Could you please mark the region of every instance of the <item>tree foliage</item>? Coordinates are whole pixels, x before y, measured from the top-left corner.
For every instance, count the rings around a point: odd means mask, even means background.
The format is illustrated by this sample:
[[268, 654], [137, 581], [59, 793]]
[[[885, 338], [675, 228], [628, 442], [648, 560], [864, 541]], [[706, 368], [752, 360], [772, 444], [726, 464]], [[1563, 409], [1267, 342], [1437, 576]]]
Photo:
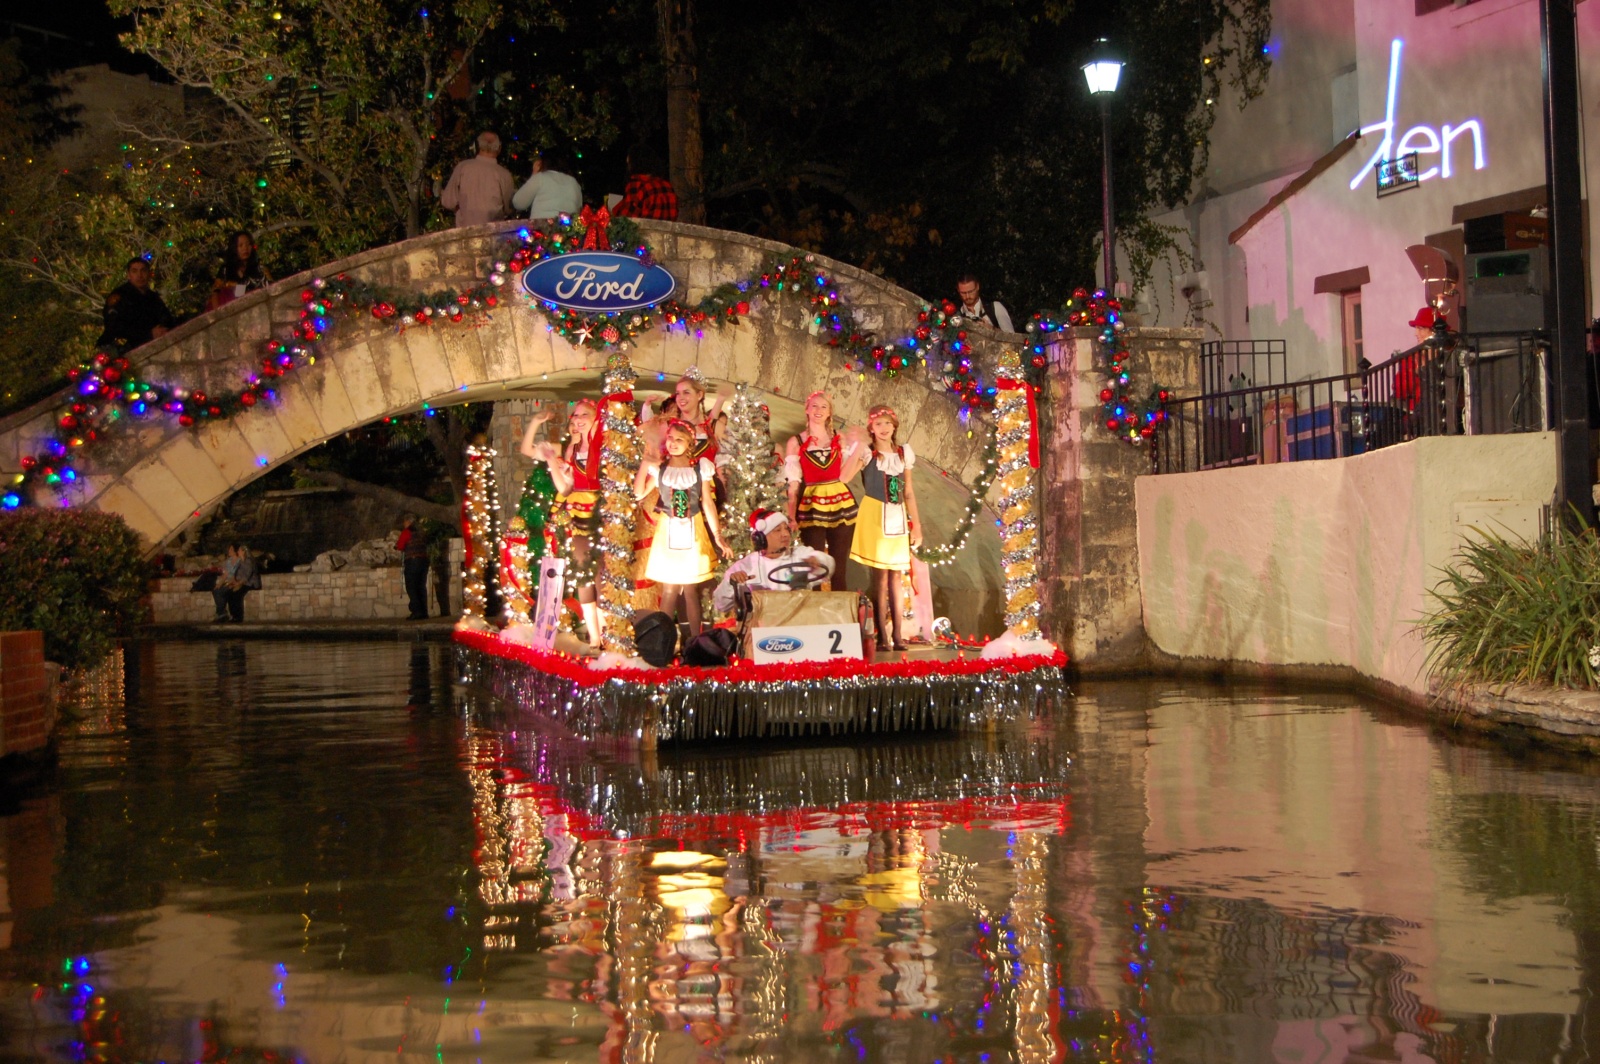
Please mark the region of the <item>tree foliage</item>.
[[[476, 58], [493, 34], [554, 32], [561, 24], [560, 10], [549, 0], [505, 6], [494, 0], [462, 0], [435, 6], [386, 0], [180, 0], [110, 0], [113, 14], [134, 16], [136, 28], [122, 39], [128, 48], [151, 56], [183, 86], [202, 91], [214, 105], [185, 116], [185, 126], [164, 131], [175, 143], [222, 147], [257, 167], [271, 168], [259, 206], [277, 224], [305, 228], [323, 249], [364, 247], [423, 232], [433, 211], [430, 191], [435, 177], [463, 154], [472, 137], [476, 103], [485, 92]], [[579, 99], [559, 87], [523, 94], [523, 126], [604, 132]]]
[[131, 635], [133, 627], [142, 617], [142, 601], [149, 573], [138, 538], [118, 515], [94, 511], [47, 509], [18, 511], [0, 516], [0, 625], [5, 630], [42, 630], [47, 658], [70, 667], [91, 666], [103, 659], [119, 637]]
[[895, 0], [867, 5], [837, 0], [753, 8], [726, 0], [700, 0], [695, 20], [701, 60], [699, 87], [705, 110], [708, 224], [764, 234], [867, 266], [929, 296], [949, 292], [956, 272], [970, 267], [986, 278], [985, 289], [1024, 311], [1058, 304], [1063, 295], [1092, 276], [1101, 201], [1101, 121], [1078, 68], [1093, 38], [1106, 35], [1123, 51], [1129, 64], [1112, 112], [1118, 218], [1123, 224], [1182, 201], [1204, 166], [1213, 107], [1225, 82], [1251, 97], [1264, 81], [1270, 17], [1268, 0], [1123, 0], [1093, 8], [1061, 0]]

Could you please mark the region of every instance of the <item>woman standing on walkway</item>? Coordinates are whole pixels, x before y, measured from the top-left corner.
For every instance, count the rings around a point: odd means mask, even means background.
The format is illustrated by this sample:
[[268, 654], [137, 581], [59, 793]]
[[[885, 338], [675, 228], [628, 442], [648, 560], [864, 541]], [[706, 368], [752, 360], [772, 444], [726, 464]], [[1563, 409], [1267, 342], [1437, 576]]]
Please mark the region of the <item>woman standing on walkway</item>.
[[911, 448], [897, 443], [898, 416], [889, 406], [876, 406], [868, 414], [871, 449], [862, 471], [864, 496], [861, 501], [849, 557], [870, 569], [872, 602], [877, 632], [877, 649], [905, 651], [901, 631], [903, 592], [901, 574], [910, 568], [912, 548], [921, 546], [922, 532], [912, 480], [915, 458]]
[[788, 496], [787, 511], [791, 527], [798, 529], [801, 541], [808, 547], [829, 554], [834, 562], [832, 589], [842, 591], [846, 585], [846, 565], [850, 556], [858, 510], [857, 502], [846, 482], [862, 467], [856, 456], [864, 450], [859, 443], [842, 444], [840, 435], [834, 431], [832, 403], [826, 392], [817, 391], [808, 396], [805, 405], [807, 422], [805, 432], [787, 441], [784, 468]]

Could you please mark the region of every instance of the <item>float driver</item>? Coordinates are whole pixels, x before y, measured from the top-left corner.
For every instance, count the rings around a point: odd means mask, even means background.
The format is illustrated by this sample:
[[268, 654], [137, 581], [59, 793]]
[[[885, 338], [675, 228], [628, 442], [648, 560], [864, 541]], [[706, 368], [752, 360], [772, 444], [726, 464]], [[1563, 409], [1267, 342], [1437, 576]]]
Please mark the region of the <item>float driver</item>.
[[834, 568], [833, 559], [827, 554], [795, 542], [785, 513], [758, 509], [751, 514], [750, 525], [758, 548], [729, 567], [724, 577], [714, 590], [713, 603], [718, 612], [727, 613], [734, 608], [736, 586], [747, 584], [755, 590], [785, 591], [812, 586], [830, 577]]

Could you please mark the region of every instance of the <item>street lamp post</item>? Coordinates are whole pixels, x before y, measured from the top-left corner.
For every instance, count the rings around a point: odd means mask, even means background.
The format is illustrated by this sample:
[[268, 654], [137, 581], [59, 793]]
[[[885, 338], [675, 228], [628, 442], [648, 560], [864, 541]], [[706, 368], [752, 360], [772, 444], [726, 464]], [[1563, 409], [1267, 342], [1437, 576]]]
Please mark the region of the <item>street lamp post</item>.
[[1115, 237], [1113, 207], [1112, 157], [1109, 118], [1109, 104], [1118, 87], [1123, 62], [1114, 54], [1105, 38], [1099, 38], [1092, 56], [1082, 67], [1090, 92], [1099, 102], [1102, 120], [1103, 166], [1102, 170], [1103, 192], [1103, 286], [1108, 294], [1115, 294]]

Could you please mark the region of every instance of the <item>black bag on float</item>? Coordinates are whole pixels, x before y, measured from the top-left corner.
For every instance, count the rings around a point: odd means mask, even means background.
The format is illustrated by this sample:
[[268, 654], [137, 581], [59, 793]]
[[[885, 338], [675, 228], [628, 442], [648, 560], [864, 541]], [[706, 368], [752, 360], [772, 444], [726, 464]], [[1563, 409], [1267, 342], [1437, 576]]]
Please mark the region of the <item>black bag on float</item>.
[[720, 628], [711, 628], [687, 641], [682, 654], [683, 665], [702, 667], [719, 667], [727, 665], [737, 646], [737, 637], [731, 630]]
[[638, 655], [651, 666], [662, 667], [670, 665], [677, 651], [678, 630], [672, 619], [664, 612], [655, 611], [642, 614], [634, 620], [634, 639]]

